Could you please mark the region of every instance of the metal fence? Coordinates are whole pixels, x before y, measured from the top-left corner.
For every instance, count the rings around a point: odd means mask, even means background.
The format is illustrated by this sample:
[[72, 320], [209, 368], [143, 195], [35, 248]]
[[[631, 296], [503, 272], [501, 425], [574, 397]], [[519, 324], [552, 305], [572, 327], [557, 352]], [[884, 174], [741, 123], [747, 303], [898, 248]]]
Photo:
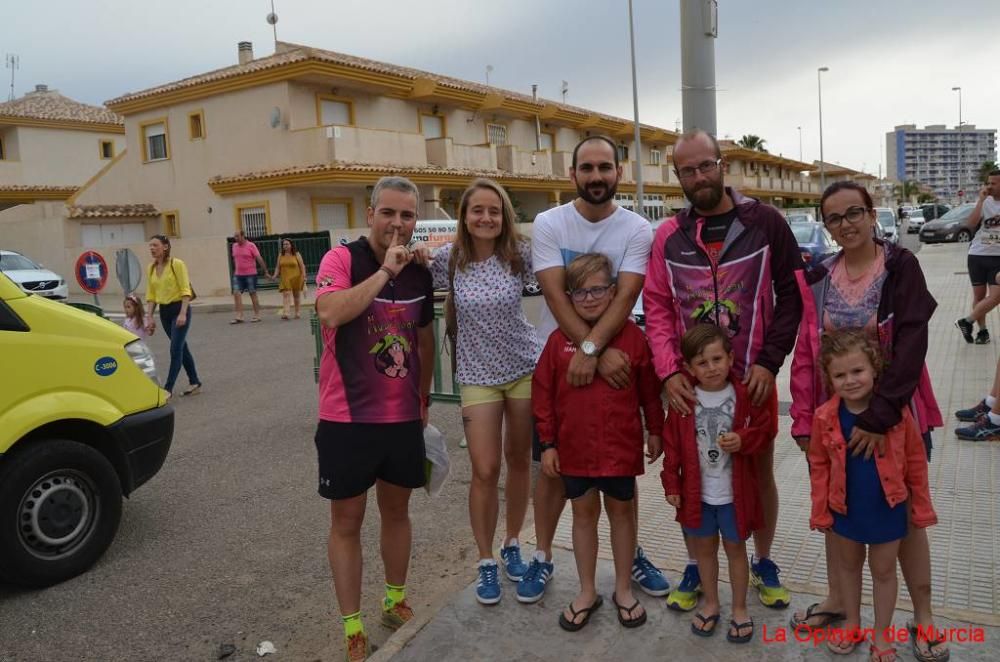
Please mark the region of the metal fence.
[[[301, 255], [306, 269], [306, 283], [314, 283], [322, 258], [331, 247], [329, 231], [322, 232], [306, 232], [259, 236], [252, 239], [259, 251], [268, 271], [273, 271], [280, 251], [281, 241], [285, 239], [290, 239]], [[227, 242], [227, 258], [229, 266], [230, 282], [234, 273], [234, 266], [232, 258], [232, 249], [233, 239], [229, 238]], [[263, 279], [258, 282], [258, 290], [276, 289], [278, 285], [277, 281]]]

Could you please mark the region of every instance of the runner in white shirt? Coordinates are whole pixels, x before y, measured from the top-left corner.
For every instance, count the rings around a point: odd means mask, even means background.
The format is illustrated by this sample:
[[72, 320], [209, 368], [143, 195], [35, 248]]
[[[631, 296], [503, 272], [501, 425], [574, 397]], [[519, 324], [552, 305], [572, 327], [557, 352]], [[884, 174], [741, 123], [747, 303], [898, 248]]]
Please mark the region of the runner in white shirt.
[[[545, 299], [541, 319], [537, 327], [542, 343], [558, 327], [578, 345], [570, 364], [568, 378], [573, 386], [585, 386], [595, 379], [604, 379], [617, 389], [629, 384], [628, 357], [618, 350], [603, 351], [606, 345], [620, 330], [629, 316], [643, 285], [652, 242], [651, 226], [643, 217], [617, 206], [614, 199], [622, 172], [615, 143], [604, 135], [584, 138], [574, 149], [570, 175], [579, 196], [571, 202], [543, 212], [536, 217], [532, 234], [533, 265]], [[539, 474], [533, 499], [537, 549], [527, 572], [518, 584], [518, 601], [535, 602], [541, 599], [553, 570], [551, 547], [559, 517], [565, 504], [565, 496], [562, 480]], [[617, 287], [616, 294], [607, 311], [593, 327], [578, 316], [566, 292], [565, 268], [575, 256], [589, 252], [601, 252], [612, 262]], [[637, 546], [632, 571], [633, 578], [646, 593], [658, 596], [669, 593], [669, 582]], [[541, 457], [536, 438], [532, 454], [536, 462]], [[578, 610], [588, 605], [576, 605]]]
[[[989, 174], [987, 183], [980, 191], [975, 208], [967, 221], [967, 225], [975, 234], [970, 244], [967, 261], [969, 275], [973, 290], [973, 308], [969, 315], [955, 321], [967, 343], [986, 344], [990, 342], [990, 336], [985, 324], [985, 315], [1000, 303], [1000, 218], [1000, 170], [994, 170]], [[979, 333], [973, 338], [974, 321], [978, 323]]]

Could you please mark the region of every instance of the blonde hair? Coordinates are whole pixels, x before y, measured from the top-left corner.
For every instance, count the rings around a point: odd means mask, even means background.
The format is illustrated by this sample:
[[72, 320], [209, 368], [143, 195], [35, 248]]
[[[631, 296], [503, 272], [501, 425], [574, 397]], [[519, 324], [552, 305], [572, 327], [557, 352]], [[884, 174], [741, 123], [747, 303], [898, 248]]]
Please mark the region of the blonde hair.
[[850, 328], [824, 333], [821, 339], [820, 360], [827, 389], [832, 390], [829, 372], [829, 365], [834, 358], [841, 357], [855, 350], [861, 351], [869, 360], [874, 370], [876, 379], [883, 373], [884, 365], [880, 349], [872, 337], [862, 329]]
[[519, 275], [524, 272], [525, 267], [519, 246], [522, 240], [512, 202], [504, 188], [492, 180], [484, 178], [476, 178], [462, 194], [459, 209], [459, 220], [451, 258], [458, 269], [465, 271], [473, 255], [472, 238], [465, 224], [471, 197], [478, 190], [488, 190], [496, 193], [500, 200], [502, 221], [500, 234], [495, 240], [495, 253], [500, 260], [507, 265], [512, 274]]
[[571, 291], [580, 287], [592, 275], [603, 272], [607, 274], [609, 281], [613, 281], [611, 272], [612, 268], [610, 260], [602, 253], [585, 253], [574, 258], [566, 268], [565, 279], [567, 290]]

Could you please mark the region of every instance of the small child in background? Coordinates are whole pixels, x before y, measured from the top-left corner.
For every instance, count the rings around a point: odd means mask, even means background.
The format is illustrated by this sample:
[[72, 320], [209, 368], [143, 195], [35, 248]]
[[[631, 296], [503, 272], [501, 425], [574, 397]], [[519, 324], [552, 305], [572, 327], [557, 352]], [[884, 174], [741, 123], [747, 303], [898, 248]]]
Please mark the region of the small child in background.
[[886, 433], [884, 455], [869, 457], [847, 453], [846, 440], [850, 438], [858, 415], [868, 409], [882, 365], [877, 344], [862, 330], [842, 330], [823, 335], [820, 358], [829, 391], [835, 395], [816, 410], [813, 422], [809, 451], [812, 508], [809, 526], [829, 534], [846, 617], [839, 636], [831, 636], [826, 643], [833, 653], [848, 655], [865, 638], [860, 626], [860, 613], [863, 565], [867, 555], [872, 580], [875, 624], [869, 659], [879, 662], [897, 659], [892, 636], [887, 630], [891, 625], [897, 597], [896, 563], [900, 542], [907, 535], [908, 523], [921, 528], [938, 522], [930, 499], [925, 446], [908, 407], [903, 409], [901, 421]]
[[661, 477], [667, 501], [677, 509], [676, 518], [691, 541], [701, 580], [703, 600], [690, 625], [694, 634], [706, 637], [714, 634], [721, 615], [721, 607], [718, 589], [718, 551], [720, 534], [728, 562], [732, 596], [732, 613], [726, 639], [733, 643], [748, 643], [753, 636], [754, 624], [748, 613], [746, 601], [749, 578], [749, 565], [745, 541], [753, 530], [764, 524], [754, 463], [751, 456], [765, 449], [771, 438], [771, 415], [767, 407], [752, 407], [744, 384], [731, 374], [734, 359], [730, 339], [725, 330], [713, 324], [699, 324], [687, 330], [680, 343], [686, 369], [694, 379], [697, 399], [692, 416], [671, 412], [664, 427], [665, 460]]
[[143, 306], [139, 298], [133, 294], [128, 294], [124, 300], [123, 305], [125, 316], [122, 326], [135, 334], [140, 338], [144, 339], [148, 337], [144, 322], [144, 313]]
[[[636, 550], [635, 477], [643, 473], [643, 422], [641, 408], [648, 436], [646, 457], [652, 462], [662, 454], [663, 409], [660, 394], [661, 387], [651, 362], [651, 352], [643, 332], [630, 320], [603, 350], [625, 352], [630, 363], [629, 386], [617, 390], [598, 377], [586, 386], [574, 387], [566, 381], [570, 363], [578, 348], [559, 328], [550, 335], [538, 362], [532, 381], [532, 406], [542, 450], [542, 470], [550, 477], [562, 476], [566, 496], [572, 502], [574, 551], [581, 591], [560, 615], [558, 624], [567, 631], [580, 631], [603, 601], [595, 586], [601, 494], [610, 525], [615, 572], [615, 589], [612, 596], [620, 624], [628, 629], [640, 626], [647, 621], [647, 613], [631, 591], [632, 565]], [[576, 313], [590, 325], [595, 325], [608, 308], [615, 294], [610, 262], [604, 254], [590, 253], [576, 257], [566, 268], [565, 277], [569, 295]]]

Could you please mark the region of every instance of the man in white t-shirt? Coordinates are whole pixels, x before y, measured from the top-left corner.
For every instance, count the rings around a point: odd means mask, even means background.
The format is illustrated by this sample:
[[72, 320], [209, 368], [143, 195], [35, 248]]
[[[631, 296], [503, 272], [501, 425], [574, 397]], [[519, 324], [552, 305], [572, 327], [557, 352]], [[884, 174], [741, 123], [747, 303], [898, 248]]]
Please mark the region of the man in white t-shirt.
[[[604, 348], [624, 325], [642, 289], [652, 241], [651, 227], [646, 219], [617, 205], [614, 200], [622, 172], [615, 143], [604, 135], [584, 138], [574, 149], [569, 177], [577, 189], [578, 197], [568, 203], [541, 213], [535, 219], [532, 234], [532, 255], [535, 272], [545, 300], [537, 330], [542, 342], [558, 327], [578, 345], [567, 376], [573, 386], [584, 386], [596, 379], [603, 379], [617, 389], [629, 384], [629, 359], [622, 351]], [[539, 474], [534, 495], [534, 516], [538, 549], [518, 587], [518, 601], [535, 602], [540, 600], [554, 568], [551, 559], [551, 547], [557, 524], [566, 501], [562, 480]], [[607, 311], [593, 328], [577, 315], [566, 292], [565, 268], [577, 255], [597, 251], [609, 257], [617, 284], [616, 293]], [[658, 597], [669, 592], [668, 581], [637, 546], [632, 571], [633, 578], [645, 592]], [[533, 451], [535, 461], [539, 460], [540, 450], [536, 440]]]
[[[980, 191], [975, 208], [967, 220], [968, 229], [976, 233], [970, 244], [967, 261], [970, 280], [973, 288], [973, 308], [969, 315], [959, 319], [956, 323], [967, 343], [986, 344], [990, 342], [990, 336], [985, 324], [985, 315], [1000, 303], [1000, 209], [1000, 170], [994, 170], [989, 174], [987, 183]], [[973, 338], [973, 321], [979, 324], [979, 333]]]

